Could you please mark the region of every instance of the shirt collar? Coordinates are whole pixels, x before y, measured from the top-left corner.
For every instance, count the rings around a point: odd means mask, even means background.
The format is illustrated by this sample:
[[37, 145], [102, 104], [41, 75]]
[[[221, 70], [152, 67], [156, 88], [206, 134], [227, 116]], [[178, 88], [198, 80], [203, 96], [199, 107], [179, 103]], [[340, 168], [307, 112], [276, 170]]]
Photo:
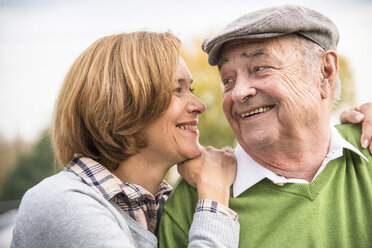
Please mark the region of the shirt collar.
[[[237, 160], [237, 173], [233, 187], [233, 197], [238, 197], [242, 193], [265, 178], [267, 178], [277, 184], [288, 183], [308, 183], [307, 181], [300, 179], [288, 179], [275, 173], [261, 165], [254, 160], [244, 151], [242, 147], [238, 144], [235, 152], [235, 156]], [[367, 161], [369, 160], [354, 146], [343, 138], [334, 126], [331, 126], [331, 137], [329, 151], [327, 156], [322, 165], [319, 169], [314, 178], [323, 170], [328, 162], [342, 156], [344, 148], [349, 150], [357, 154]]]
[[338, 131], [334, 126], [331, 126], [331, 136], [330, 147], [329, 152], [327, 156], [338, 156], [335, 158], [341, 157], [343, 154], [343, 148], [348, 149], [348, 150], [352, 151], [360, 156], [368, 162], [368, 159], [353, 145], [344, 139]]
[[102, 165], [91, 158], [74, 155], [74, 156], [67, 169], [71, 171], [77, 175], [87, 184], [106, 199], [109, 200], [119, 193], [123, 193], [130, 199], [135, 199], [143, 197], [152, 198], [157, 200], [161, 198], [163, 194], [171, 191], [172, 187], [167, 183], [163, 180], [160, 185], [159, 191], [154, 196], [148, 191], [144, 188], [138, 185], [123, 182]]

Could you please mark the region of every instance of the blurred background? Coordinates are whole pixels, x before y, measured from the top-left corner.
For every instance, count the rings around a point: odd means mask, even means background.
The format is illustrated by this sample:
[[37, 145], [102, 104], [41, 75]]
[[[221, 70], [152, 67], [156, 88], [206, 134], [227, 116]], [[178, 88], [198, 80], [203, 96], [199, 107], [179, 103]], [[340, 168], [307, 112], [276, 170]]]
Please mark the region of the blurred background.
[[[55, 101], [65, 74], [70, 66], [80, 53], [98, 38], [115, 33], [145, 30], [162, 32], [170, 30], [183, 41], [183, 56], [190, 69], [194, 79], [195, 94], [207, 104], [207, 112], [200, 117], [200, 142], [204, 145], [212, 145], [220, 148], [227, 145], [234, 146], [235, 140], [220, 107], [222, 91], [216, 68], [208, 67], [207, 56], [199, 49], [204, 38], [219, 31], [232, 21], [245, 13], [270, 6], [291, 3], [302, 5], [319, 11], [332, 19], [339, 28], [340, 36], [338, 51], [341, 56], [340, 65], [340, 75], [343, 85], [342, 100], [334, 112], [334, 122], [337, 123], [339, 111], [372, 100], [372, 83], [370, 78], [372, 51], [372, 1], [362, 0], [332, 0], [292, 1], [270, 0], [251, 1], [243, 0], [223, 1], [217, 0], [189, 1], [113, 0], [100, 1], [96, 0], [0, 0], [0, 248], [9, 246], [16, 210], [24, 192], [44, 178], [62, 169], [55, 164], [48, 133]], [[172, 172], [166, 177], [173, 184], [177, 178], [177, 173]]]

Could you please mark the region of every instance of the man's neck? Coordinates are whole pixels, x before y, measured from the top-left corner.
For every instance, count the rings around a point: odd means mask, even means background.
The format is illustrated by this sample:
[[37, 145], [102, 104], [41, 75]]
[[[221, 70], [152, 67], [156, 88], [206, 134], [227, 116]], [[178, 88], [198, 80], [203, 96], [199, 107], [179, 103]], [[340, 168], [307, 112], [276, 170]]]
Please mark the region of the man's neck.
[[280, 142], [261, 149], [251, 149], [243, 146], [243, 149], [257, 162], [266, 168], [279, 175], [289, 178], [303, 179], [310, 182], [314, 177], [328, 153], [330, 141], [330, 132], [328, 127], [323, 130], [319, 130], [302, 134], [296, 138], [284, 137], [280, 139]]

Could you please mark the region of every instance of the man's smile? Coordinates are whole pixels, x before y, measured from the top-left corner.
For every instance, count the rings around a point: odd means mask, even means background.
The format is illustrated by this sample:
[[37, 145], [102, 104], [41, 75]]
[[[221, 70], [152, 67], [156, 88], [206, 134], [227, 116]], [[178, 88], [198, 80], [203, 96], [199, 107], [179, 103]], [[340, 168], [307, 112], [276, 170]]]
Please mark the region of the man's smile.
[[275, 105], [269, 105], [271, 106], [266, 106], [257, 108], [245, 113], [241, 114], [241, 116], [243, 119], [250, 116], [257, 114], [266, 112], [272, 109]]

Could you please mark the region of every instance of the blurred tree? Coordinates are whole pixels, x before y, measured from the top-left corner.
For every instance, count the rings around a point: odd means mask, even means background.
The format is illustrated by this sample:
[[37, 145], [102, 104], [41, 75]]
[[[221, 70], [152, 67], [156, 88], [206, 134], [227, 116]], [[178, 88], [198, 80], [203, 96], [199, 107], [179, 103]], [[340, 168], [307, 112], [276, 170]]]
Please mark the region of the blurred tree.
[[26, 151], [30, 148], [30, 144], [27, 144], [18, 137], [15, 139], [11, 141], [6, 140], [0, 133], [0, 159], [1, 157], [0, 164], [0, 192], [5, 183], [5, 181], [9, 174], [14, 170], [14, 166], [18, 156], [22, 153]]
[[17, 200], [21, 199], [23, 195], [29, 188], [33, 186], [39, 182], [43, 179], [51, 175], [56, 171], [54, 165], [54, 160], [52, 148], [50, 144], [50, 140], [48, 135], [45, 132], [40, 139], [30, 152], [26, 153], [19, 157], [18, 162], [16, 163], [14, 171], [11, 173], [7, 179], [0, 195], [0, 201], [4, 201]]

